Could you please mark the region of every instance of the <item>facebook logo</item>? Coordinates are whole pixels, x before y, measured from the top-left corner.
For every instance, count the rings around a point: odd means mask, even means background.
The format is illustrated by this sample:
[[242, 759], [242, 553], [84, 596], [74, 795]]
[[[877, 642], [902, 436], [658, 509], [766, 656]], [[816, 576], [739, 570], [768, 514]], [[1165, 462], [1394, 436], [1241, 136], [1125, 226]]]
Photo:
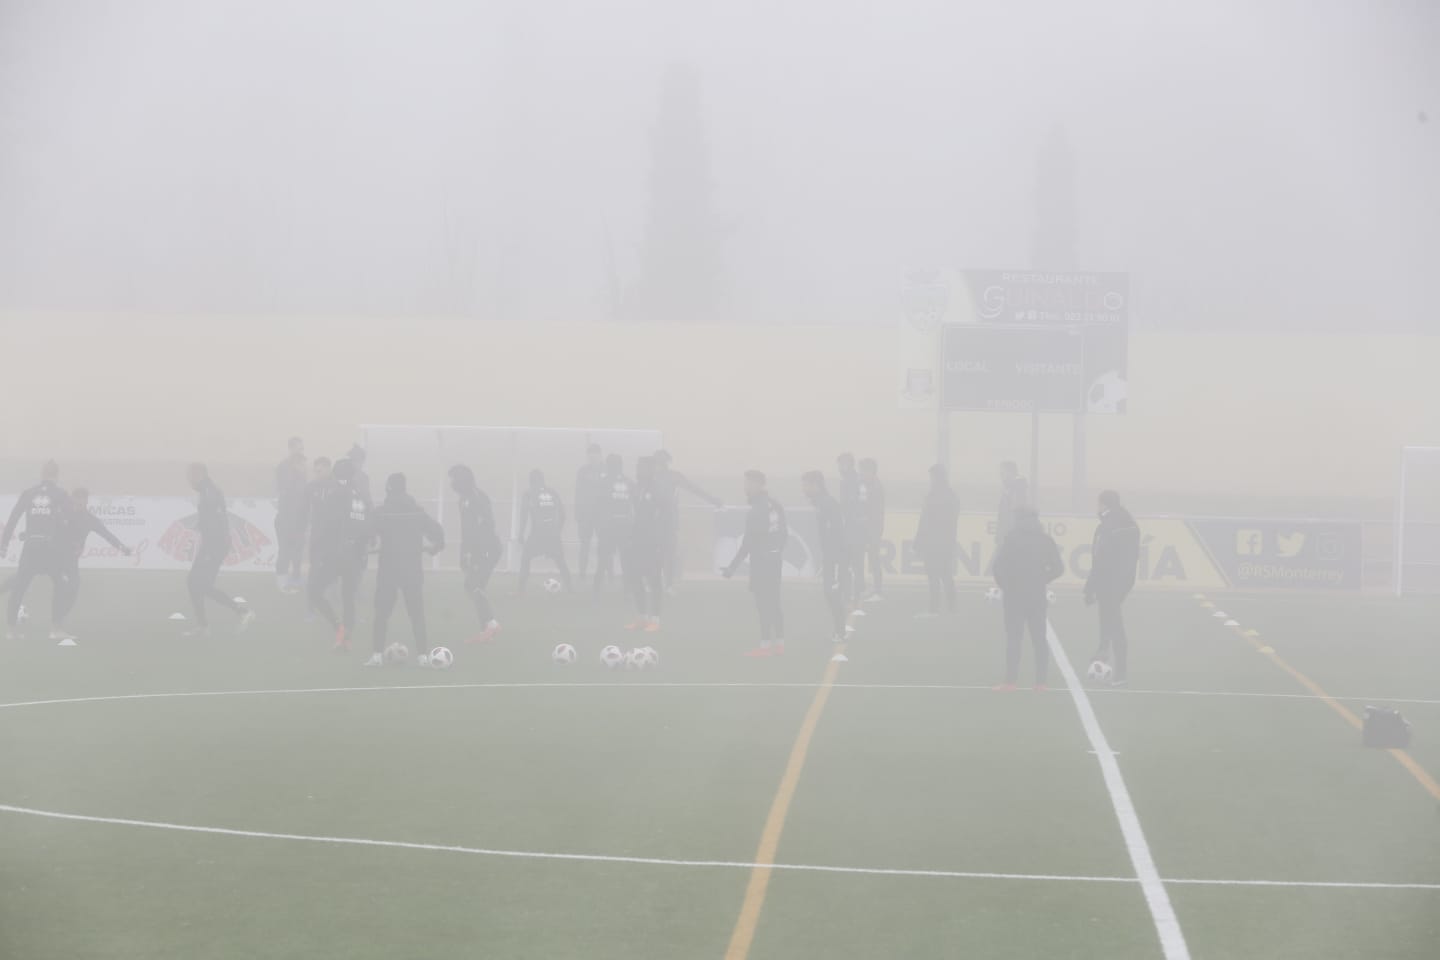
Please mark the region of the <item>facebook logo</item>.
[[1264, 551], [1264, 540], [1262, 531], [1258, 529], [1240, 529], [1236, 531], [1235, 551], [1238, 556], [1261, 556]]

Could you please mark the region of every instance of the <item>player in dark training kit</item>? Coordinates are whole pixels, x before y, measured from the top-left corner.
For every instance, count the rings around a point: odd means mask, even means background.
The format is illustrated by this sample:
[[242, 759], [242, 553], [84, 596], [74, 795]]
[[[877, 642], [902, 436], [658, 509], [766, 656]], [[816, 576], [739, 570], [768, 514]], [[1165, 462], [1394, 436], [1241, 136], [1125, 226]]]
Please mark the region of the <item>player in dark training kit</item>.
[[[312, 477], [306, 484], [304, 494], [304, 515], [303, 526], [308, 532], [307, 555], [309, 559], [310, 571], [309, 576], [313, 578], [317, 549], [315, 520], [328, 493], [333, 490], [332, 477], [332, 462], [328, 457], [320, 456], [314, 460], [312, 468]], [[318, 618], [318, 614], [309, 598], [309, 591], [307, 587], [306, 594], [307, 622], [311, 622]]]
[[865, 557], [867, 542], [866, 531], [869, 520], [864, 502], [861, 497], [861, 477], [856, 469], [854, 456], [848, 452], [840, 454], [836, 461], [840, 477], [838, 499], [844, 515], [846, 535], [846, 552], [850, 569], [850, 590], [845, 599], [848, 608], [857, 616], [867, 615], [859, 603], [865, 583]]
[[751, 657], [767, 657], [784, 654], [784, 628], [781, 601], [781, 581], [783, 570], [783, 552], [788, 539], [788, 528], [783, 507], [767, 495], [765, 474], [752, 469], [745, 474], [746, 497], [750, 505], [743, 540], [734, 558], [723, 572], [727, 579], [733, 576], [740, 564], [748, 558], [750, 590], [754, 594], [760, 621], [761, 644], [744, 655]]
[[407, 493], [405, 475], [396, 473], [387, 478], [385, 501], [372, 509], [371, 516], [380, 541], [376, 591], [373, 653], [364, 666], [383, 666], [388, 624], [398, 597], [403, 596], [415, 643], [417, 656], [427, 652], [428, 642], [423, 596], [423, 554], [433, 555], [444, 549], [443, 528]]
[[993, 565], [993, 576], [1002, 591], [1006, 645], [1005, 680], [992, 689], [1002, 692], [1017, 690], [1022, 641], [1028, 628], [1035, 656], [1035, 688], [1038, 693], [1046, 690], [1049, 656], [1046, 609], [1048, 584], [1063, 573], [1064, 567], [1058, 544], [1043, 528], [1035, 511], [1027, 506], [1016, 507], [1013, 525], [998, 549]]
[[633, 531], [634, 516], [633, 483], [623, 474], [623, 463], [620, 455], [612, 454], [606, 458], [606, 471], [603, 483], [603, 500], [597, 527], [597, 551], [598, 563], [595, 576], [595, 585], [598, 592], [613, 575], [614, 558], [618, 553], [623, 557]]
[[586, 463], [577, 470], [574, 505], [579, 541], [578, 566], [578, 577], [583, 581], [587, 574], [591, 544], [596, 538], [598, 522], [603, 508], [605, 471], [601, 448], [598, 444], [589, 444], [586, 453]]
[[929, 469], [931, 486], [923, 504], [913, 544], [915, 551], [923, 562], [929, 584], [929, 612], [915, 614], [916, 619], [939, 616], [941, 599], [943, 594], [946, 612], [955, 612], [955, 562], [959, 501], [949, 483], [944, 465], [936, 464]]
[[655, 632], [660, 629], [663, 554], [668, 545], [662, 496], [657, 488], [654, 457], [642, 457], [636, 460], [636, 481], [633, 491], [634, 516], [632, 532], [622, 563], [627, 582], [634, 594], [638, 616], [626, 629]]
[[833, 642], [842, 643], [853, 630], [847, 622], [844, 599], [851, 591], [844, 515], [839, 503], [827, 492], [823, 475], [818, 471], [810, 471], [802, 476], [803, 492], [815, 508], [818, 538], [820, 574], [824, 596], [831, 613], [834, 627]]
[[[308, 588], [308, 598], [312, 608], [329, 623], [335, 634], [334, 649], [338, 652], [348, 650], [356, 625], [356, 596], [366, 568], [368, 550], [374, 538], [374, 530], [370, 518], [370, 505], [354, 485], [354, 466], [348, 459], [342, 459], [336, 463], [324, 487], [311, 492], [314, 502], [311, 533], [311, 567]], [[338, 618], [325, 592], [338, 578], [341, 586], [341, 613]]]
[[503, 555], [503, 546], [497, 533], [491, 500], [477, 485], [473, 472], [468, 466], [456, 465], [449, 469], [449, 478], [457, 499], [460, 516], [460, 565], [464, 578], [464, 589], [471, 599], [482, 627], [481, 632], [466, 642], [488, 642], [498, 634], [500, 627], [485, 591], [492, 573]]
[[62, 614], [63, 597], [67, 587], [64, 580], [69, 565], [64, 562], [62, 537], [71, 506], [69, 497], [58, 483], [59, 467], [53, 460], [42, 466], [42, 478], [39, 484], [26, 490], [19, 496], [0, 536], [0, 555], [4, 555], [22, 517], [26, 523], [17, 572], [12, 582], [7, 614], [7, 624], [11, 638], [16, 636], [19, 613], [26, 591], [37, 576], [48, 576], [54, 585], [52, 596], [52, 622], [57, 630]]
[[88, 511], [89, 491], [83, 487], [72, 490], [70, 497], [70, 508], [58, 540], [58, 554], [63, 576], [56, 581], [57, 594], [63, 582], [64, 595], [56, 597], [51, 640], [72, 641], [76, 638], [65, 630], [64, 623], [78, 600], [80, 584], [79, 563], [90, 534], [97, 534], [128, 558], [133, 551], [121, 541], [96, 517]]
[[301, 439], [293, 436], [289, 441], [287, 457], [276, 467], [276, 512], [275, 526], [277, 545], [276, 574], [280, 590], [285, 593], [298, 593], [301, 581], [300, 574], [306, 515], [305, 493], [306, 487], [306, 460]]
[[[879, 479], [877, 462], [872, 458], [865, 458], [859, 461], [857, 497], [864, 516], [863, 537], [863, 556], [869, 567], [874, 589], [865, 601], [874, 602], [883, 600], [883, 559], [881, 553], [885, 516], [885, 494], [883, 485]], [[856, 595], [864, 595], [864, 578], [854, 586]]]
[[255, 613], [215, 586], [215, 581], [230, 550], [230, 534], [229, 515], [223, 494], [213, 482], [204, 464], [194, 463], [188, 469], [188, 480], [197, 494], [197, 532], [199, 540], [187, 581], [188, 592], [193, 606], [196, 626], [189, 636], [208, 636], [209, 628], [205, 605], [208, 598], [238, 614], [240, 630], [249, 626], [255, 618]]
[[543, 473], [537, 469], [531, 471], [528, 488], [522, 501], [519, 533], [523, 542], [519, 576], [516, 591], [517, 595], [523, 594], [533, 559], [537, 556], [548, 556], [557, 566], [561, 583], [566, 591], [571, 590], [571, 575], [566, 561], [561, 537], [566, 518], [563, 503], [557, 492], [545, 484]]

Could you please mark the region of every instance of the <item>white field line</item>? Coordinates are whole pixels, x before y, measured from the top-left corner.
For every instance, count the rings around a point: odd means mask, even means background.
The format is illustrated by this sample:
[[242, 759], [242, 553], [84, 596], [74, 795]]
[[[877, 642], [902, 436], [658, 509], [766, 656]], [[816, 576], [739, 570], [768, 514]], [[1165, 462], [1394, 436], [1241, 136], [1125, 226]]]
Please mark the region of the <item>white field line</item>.
[[1177, 917], [1155, 863], [1115, 756], [1108, 743], [1084, 688], [1074, 670], [1053, 628], [1046, 620], [1047, 643], [1052, 656], [1065, 681], [1086, 734], [1095, 753], [1131, 861], [1145, 898], [1166, 960], [1189, 960], [1190, 954]]
[[[348, 837], [303, 835], [85, 815], [0, 804], [0, 812], [66, 821], [241, 838], [448, 853], [503, 858], [675, 867], [753, 870], [758, 864], [743, 861], [678, 859], [592, 854], [541, 852]], [[1015, 881], [1122, 884], [1144, 884], [1143, 878], [1060, 874], [1029, 874], [996, 872], [856, 867], [828, 865], [775, 863], [765, 865], [774, 870], [876, 876]], [[1440, 883], [1200, 879], [1166, 879], [1166, 884], [1218, 886], [1440, 891]]]
[[[596, 688], [601, 689], [728, 689], [815, 689], [819, 684], [808, 682], [536, 682], [494, 682], [403, 684], [362, 686], [225, 690], [145, 693], [20, 701], [0, 703], [0, 709], [90, 703], [243, 696], [272, 696], [407, 691], [494, 689]], [[1088, 691], [1105, 696], [1158, 696], [1309, 700], [1320, 699], [1312, 694], [1189, 690], [1101, 689]], [[873, 690], [990, 691], [989, 685], [905, 683], [835, 683], [833, 689]], [[1440, 699], [1338, 696], [1336, 700], [1371, 703], [1440, 705]]]

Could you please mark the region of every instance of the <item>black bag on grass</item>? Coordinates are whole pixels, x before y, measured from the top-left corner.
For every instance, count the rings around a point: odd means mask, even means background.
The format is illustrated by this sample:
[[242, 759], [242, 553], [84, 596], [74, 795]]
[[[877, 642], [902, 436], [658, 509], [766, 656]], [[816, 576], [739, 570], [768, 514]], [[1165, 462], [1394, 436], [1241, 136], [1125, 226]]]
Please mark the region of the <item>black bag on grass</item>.
[[1388, 748], [1403, 748], [1409, 745], [1411, 738], [1411, 726], [1397, 710], [1366, 705], [1364, 709], [1364, 720], [1362, 734], [1362, 742], [1365, 747]]

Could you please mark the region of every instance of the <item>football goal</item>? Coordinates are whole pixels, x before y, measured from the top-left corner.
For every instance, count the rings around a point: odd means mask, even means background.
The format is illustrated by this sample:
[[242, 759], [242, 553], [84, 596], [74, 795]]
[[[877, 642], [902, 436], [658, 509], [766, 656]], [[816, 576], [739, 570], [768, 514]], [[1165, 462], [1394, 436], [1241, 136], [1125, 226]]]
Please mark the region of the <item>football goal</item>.
[[1394, 582], [1397, 595], [1424, 593], [1440, 593], [1440, 447], [1408, 446], [1403, 449], [1396, 502], [1394, 529]]

